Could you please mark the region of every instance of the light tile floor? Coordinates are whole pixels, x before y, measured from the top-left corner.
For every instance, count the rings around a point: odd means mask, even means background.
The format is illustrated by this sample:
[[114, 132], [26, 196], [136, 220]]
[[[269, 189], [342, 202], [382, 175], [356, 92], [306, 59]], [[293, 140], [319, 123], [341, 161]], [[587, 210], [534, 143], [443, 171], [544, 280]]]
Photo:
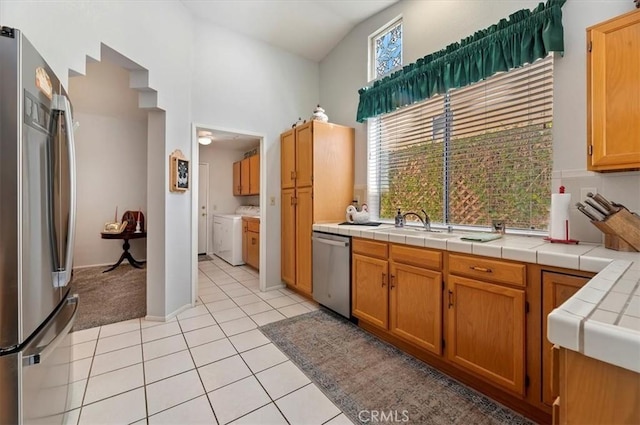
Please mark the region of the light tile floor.
[[317, 309], [317, 305], [287, 289], [260, 292], [257, 272], [245, 266], [234, 267], [215, 257], [212, 261], [199, 262], [199, 299], [196, 305], [168, 322], [155, 322], [136, 319], [71, 333], [73, 349], [74, 400], [65, 420], [69, 424], [235, 424], [351, 424], [348, 418], [276, 347], [256, 327]]

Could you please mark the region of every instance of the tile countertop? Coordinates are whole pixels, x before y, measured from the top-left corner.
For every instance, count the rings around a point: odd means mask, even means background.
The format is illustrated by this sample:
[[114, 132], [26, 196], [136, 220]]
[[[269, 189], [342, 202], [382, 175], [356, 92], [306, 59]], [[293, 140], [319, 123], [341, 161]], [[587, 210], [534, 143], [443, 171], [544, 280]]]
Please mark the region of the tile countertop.
[[427, 234], [408, 235], [391, 233], [392, 225], [373, 227], [330, 224], [313, 224], [313, 230], [331, 233], [484, 256], [592, 272], [597, 273], [583, 288], [548, 316], [548, 339], [559, 346], [583, 353], [587, 356], [640, 373], [640, 253], [621, 252], [607, 249], [600, 245], [583, 243], [576, 245], [551, 244], [539, 237], [510, 235], [505, 235], [500, 239], [487, 242], [470, 242], [459, 239], [465, 233], [455, 232], [453, 237], [431, 237]]

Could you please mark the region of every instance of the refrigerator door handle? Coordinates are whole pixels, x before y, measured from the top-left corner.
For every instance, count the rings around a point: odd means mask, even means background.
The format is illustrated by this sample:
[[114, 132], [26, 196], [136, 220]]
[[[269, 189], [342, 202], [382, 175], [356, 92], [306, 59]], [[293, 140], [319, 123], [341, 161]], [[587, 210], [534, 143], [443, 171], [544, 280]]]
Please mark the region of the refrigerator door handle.
[[58, 287], [66, 286], [70, 282], [73, 262], [73, 254], [75, 234], [76, 208], [76, 167], [75, 150], [74, 127], [70, 102], [66, 96], [55, 94], [53, 105], [55, 109], [62, 111], [65, 119], [65, 133], [67, 140], [68, 151], [67, 152], [69, 164], [69, 179], [70, 181], [68, 229], [65, 263], [64, 269], [58, 271], [58, 279], [54, 279], [54, 285]]
[[64, 326], [61, 332], [58, 333], [55, 338], [51, 340], [48, 344], [42, 347], [38, 347], [36, 352], [23, 356], [22, 361], [24, 367], [41, 363], [43, 361], [51, 354], [64, 339], [70, 331], [74, 324], [78, 305], [78, 295], [73, 295], [66, 298], [65, 307], [72, 303], [74, 309], [67, 322]]

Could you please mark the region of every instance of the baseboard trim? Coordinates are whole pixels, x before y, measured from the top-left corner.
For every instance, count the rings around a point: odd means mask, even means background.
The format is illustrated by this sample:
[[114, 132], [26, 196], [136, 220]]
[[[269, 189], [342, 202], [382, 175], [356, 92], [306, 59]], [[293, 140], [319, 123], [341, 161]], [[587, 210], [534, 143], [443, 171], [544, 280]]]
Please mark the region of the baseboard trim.
[[147, 315], [144, 319], [148, 321], [166, 322], [171, 320], [178, 315], [187, 310], [193, 307], [195, 307], [195, 304], [186, 304], [168, 315], [164, 316], [155, 316]]

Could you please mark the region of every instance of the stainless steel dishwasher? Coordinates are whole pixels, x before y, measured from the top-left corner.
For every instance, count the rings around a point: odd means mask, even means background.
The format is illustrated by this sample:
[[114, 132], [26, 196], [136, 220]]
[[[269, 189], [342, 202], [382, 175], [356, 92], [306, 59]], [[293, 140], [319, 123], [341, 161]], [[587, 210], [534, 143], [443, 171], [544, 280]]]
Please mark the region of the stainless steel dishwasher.
[[338, 313], [347, 318], [351, 317], [351, 293], [350, 289], [351, 261], [351, 237], [317, 232], [313, 232], [312, 242], [313, 252], [313, 298], [320, 304]]

